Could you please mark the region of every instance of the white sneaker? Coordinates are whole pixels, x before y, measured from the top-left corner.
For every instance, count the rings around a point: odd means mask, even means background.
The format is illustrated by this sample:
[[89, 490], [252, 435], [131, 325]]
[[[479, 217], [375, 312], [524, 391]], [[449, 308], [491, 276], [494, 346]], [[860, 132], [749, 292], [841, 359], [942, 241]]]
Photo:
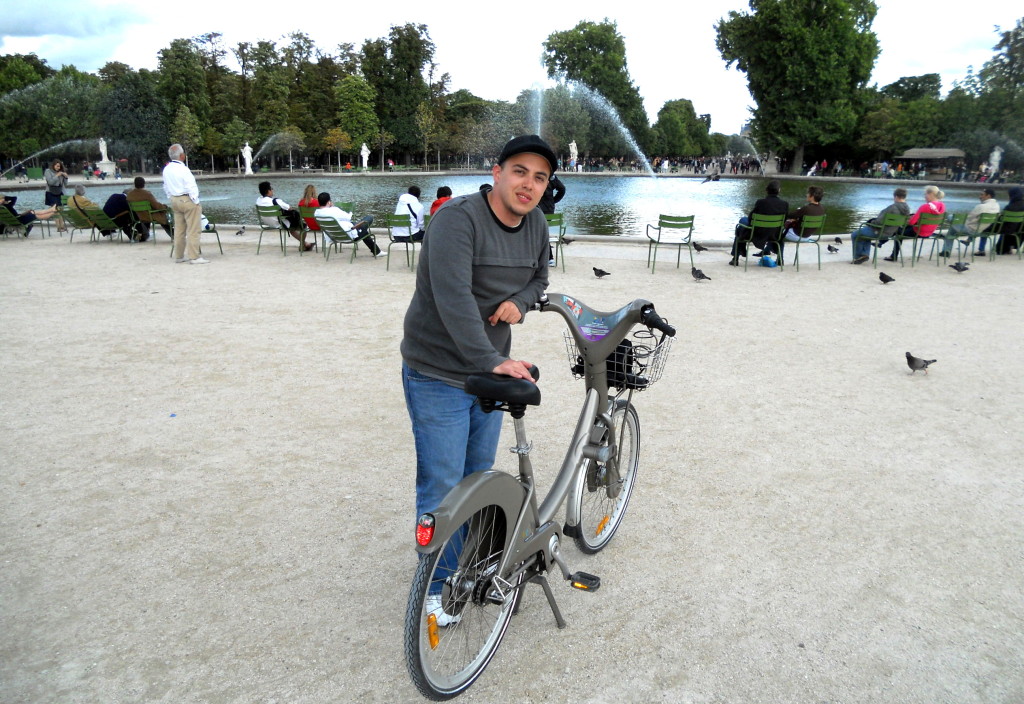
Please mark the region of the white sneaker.
[[428, 614], [435, 614], [436, 622], [439, 627], [447, 627], [459, 623], [461, 619], [461, 614], [455, 615], [451, 615], [445, 612], [441, 604], [441, 594], [431, 594], [426, 597], [425, 604], [425, 608]]
[[205, 264], [209, 263], [209, 260], [207, 260], [201, 257], [198, 258], [190, 260], [191, 265], [192, 264]]
[[555, 267], [556, 265], [556, 263], [554, 259], [552, 258], [553, 259], [549, 259], [548, 265], [550, 266], [548, 267]]

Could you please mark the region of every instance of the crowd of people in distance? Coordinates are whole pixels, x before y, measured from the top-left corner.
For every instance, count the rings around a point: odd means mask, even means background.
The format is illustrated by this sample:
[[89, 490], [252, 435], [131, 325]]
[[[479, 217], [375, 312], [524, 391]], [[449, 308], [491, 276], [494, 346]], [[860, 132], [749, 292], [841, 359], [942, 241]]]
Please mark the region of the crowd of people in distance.
[[[825, 209], [821, 204], [824, 194], [824, 188], [812, 184], [807, 190], [805, 204], [791, 212], [789, 203], [781, 198], [779, 181], [773, 180], [767, 184], [765, 197], [757, 200], [749, 215], [741, 218], [736, 227], [729, 265], [738, 266], [740, 256], [746, 257], [747, 241], [758, 249], [753, 256], [762, 257], [771, 253], [783, 257], [785, 242], [810, 242], [817, 233], [812, 227], [801, 231], [803, 217], [825, 215]], [[945, 216], [944, 192], [934, 185], [927, 185], [922, 192], [924, 201], [912, 215], [907, 201], [908, 191], [904, 188], [895, 188], [892, 201], [873, 218], [852, 233], [853, 264], [863, 264], [870, 259], [871, 247], [893, 242], [892, 252], [883, 260], [893, 262], [900, 258], [900, 236], [931, 237], [939, 226], [924, 216]], [[949, 236], [944, 237], [939, 256], [950, 257], [955, 237], [967, 236], [978, 242], [976, 256], [984, 255], [988, 237], [999, 238], [993, 246], [998, 254], [1010, 254], [1017, 245], [1017, 239], [1006, 235], [1022, 235], [1022, 223], [1004, 223], [992, 222], [978, 230], [982, 215], [997, 215], [1001, 212], [994, 189], [986, 187], [978, 194], [980, 203], [969, 212], [964, 223], [950, 226]], [[773, 216], [786, 215], [782, 237], [777, 230], [762, 227], [750, 228], [754, 215]], [[1024, 211], [1024, 187], [1011, 187], [1009, 191], [1009, 201], [1003, 211]], [[907, 217], [905, 226], [882, 225], [889, 214]]]

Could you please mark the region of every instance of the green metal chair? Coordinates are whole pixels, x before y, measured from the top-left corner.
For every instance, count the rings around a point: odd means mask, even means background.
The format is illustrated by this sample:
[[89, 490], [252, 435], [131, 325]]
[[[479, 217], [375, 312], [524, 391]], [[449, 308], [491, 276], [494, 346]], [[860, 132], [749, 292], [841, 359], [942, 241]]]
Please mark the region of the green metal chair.
[[875, 243], [872, 259], [873, 265], [877, 270], [877, 256], [882, 244], [881, 238], [881, 234], [885, 229], [892, 228], [897, 228], [895, 232], [899, 232], [906, 226], [909, 219], [909, 215], [901, 215], [897, 213], [887, 213], [880, 224], [869, 221], [864, 223], [853, 232], [857, 232], [865, 226], [872, 228], [875, 232], [871, 237], [858, 236], [853, 239], [866, 239]]
[[[565, 265], [563, 253], [564, 239], [566, 232], [566, 227], [563, 214], [559, 213], [545, 214], [545, 217], [549, 231], [549, 245], [553, 251], [556, 268], [561, 263], [563, 274], [565, 271]], [[550, 231], [554, 228], [554, 234]]]
[[[741, 242], [743, 248], [744, 262], [744, 270], [747, 270], [749, 259], [747, 255], [748, 249], [751, 244], [754, 231], [758, 229], [768, 229], [772, 231], [769, 235], [766, 245], [774, 243], [778, 251], [782, 251], [780, 243], [784, 234], [785, 215], [771, 215], [753, 214], [751, 221], [748, 225], [741, 224], [737, 227], [749, 230], [748, 237]], [[780, 270], [785, 266], [781, 256], [778, 262]]]
[[352, 252], [350, 258], [351, 264], [357, 255], [358, 243], [371, 235], [368, 230], [366, 234], [360, 234], [353, 228], [350, 233], [345, 231], [339, 222], [335, 218], [317, 216], [315, 219], [324, 238], [323, 248], [326, 260], [329, 260], [330, 251], [333, 247], [338, 252], [343, 251], [343, 245], [352, 244]]
[[[161, 223], [157, 222], [155, 218], [156, 214], [161, 213], [167, 215], [170, 209], [159, 210], [152, 208], [151, 202], [145, 201], [129, 201], [129, 208], [136, 225], [143, 225], [148, 226], [154, 245], [156, 244], [158, 226], [162, 230]], [[173, 244], [173, 235], [169, 235], [169, 236]], [[145, 212], [145, 217], [141, 216]]]
[[28, 225], [24, 224], [5, 207], [0, 206], [0, 226], [3, 230], [4, 239], [8, 239], [9, 234], [21, 235], [27, 238], [28, 234]]
[[[279, 243], [283, 256], [286, 256], [286, 239], [290, 230], [288, 223], [283, 220], [283, 216], [281, 210], [277, 205], [263, 206], [255, 206], [257, 214], [257, 223], [260, 228], [260, 234], [257, 249], [257, 255], [259, 255], [263, 234], [268, 231], [276, 231], [279, 236]], [[277, 221], [277, 226], [267, 224], [267, 221]]]
[[[100, 232], [106, 231], [117, 232], [118, 242], [124, 234], [120, 226], [99, 207], [88, 207], [83, 209], [87, 218], [92, 221]], [[129, 243], [134, 242], [129, 236]], [[109, 238], [114, 241], [113, 234]]]
[[994, 238], [992, 234], [994, 224], [998, 221], [999, 213], [983, 213], [979, 217], [975, 230], [962, 230], [958, 235], [967, 239], [960, 241], [970, 253], [972, 263], [975, 258], [974, 245], [977, 240], [981, 239]]
[[96, 226], [85, 214], [74, 206], [65, 206], [61, 207], [61, 213], [66, 224], [70, 232], [70, 238], [69, 243], [73, 243], [73, 238], [75, 230], [84, 231], [88, 230], [90, 234], [90, 242], [96, 241]]
[[946, 242], [955, 241], [957, 248], [957, 260], [962, 262], [961, 247], [965, 244], [959, 240], [959, 237], [967, 235], [964, 231], [968, 214], [964, 213], [952, 214], [944, 232], [937, 229], [929, 239], [933, 241], [929, 254], [929, 262], [934, 254], [937, 267], [941, 264], [942, 256], [936, 253], [936, 248], [941, 242], [943, 250]]
[[[214, 222], [207, 217], [207, 224], [205, 228], [200, 230], [200, 235], [207, 234], [214, 234], [218, 243], [219, 250], [221, 255], [224, 254], [217, 226]], [[200, 254], [202, 253], [201, 246], [200, 247]], [[172, 239], [172, 246], [173, 244], [173, 237]]]
[[[691, 262], [691, 267], [694, 266], [691, 242], [695, 216], [677, 216], [660, 214], [658, 224], [646, 224], [646, 235], [649, 241], [647, 264], [650, 268], [653, 275], [656, 265], [657, 251], [660, 246], [677, 246], [677, 269], [680, 265], [681, 251], [683, 245], [687, 247]], [[656, 237], [650, 234], [652, 230], [656, 231]]]
[[[912, 244], [912, 252], [911, 263], [913, 267], [917, 258], [923, 253], [925, 242], [936, 237], [936, 233], [940, 233], [946, 218], [945, 214], [922, 213], [919, 218], [917, 223], [897, 233], [893, 238], [894, 242], [899, 245], [899, 255], [901, 267], [905, 266], [905, 258], [903, 252], [903, 242], [909, 240]], [[937, 229], [928, 237], [921, 237], [917, 234], [917, 230], [923, 227], [935, 225]], [[920, 244], [920, 252], [917, 250]]]
[[[999, 215], [997, 222], [991, 228], [993, 232], [998, 232], [1000, 241], [993, 237], [992, 245], [990, 249], [990, 260], [994, 260], [997, 249], [997, 244], [1001, 244], [1001, 239], [1007, 237], [1013, 238], [1017, 251], [1018, 260], [1022, 258], [1022, 238], [1024, 238], [1024, 211], [1007, 211], [1003, 210]], [[1015, 225], [1014, 232], [1003, 232], [1009, 226]]]
[[[794, 264], [799, 272], [799, 248], [801, 244], [812, 244], [816, 247], [818, 262], [818, 270], [821, 270], [820, 238], [824, 230], [827, 215], [815, 216], [804, 215], [801, 219], [800, 231], [797, 233], [801, 240], [807, 239], [811, 241], [799, 241], [795, 243], [787, 243], [795, 246]], [[815, 234], [809, 235], [804, 234], [808, 231], [814, 231]]]
[[414, 270], [415, 268], [415, 249], [417, 242], [412, 240], [410, 234], [401, 240], [396, 239], [394, 232], [394, 228], [402, 228], [407, 232], [411, 232], [412, 218], [407, 214], [397, 215], [392, 214], [387, 216], [385, 223], [388, 231], [389, 242], [387, 252], [387, 261], [386, 270], [389, 270], [391, 248], [397, 245], [405, 247], [407, 262], [407, 266]]

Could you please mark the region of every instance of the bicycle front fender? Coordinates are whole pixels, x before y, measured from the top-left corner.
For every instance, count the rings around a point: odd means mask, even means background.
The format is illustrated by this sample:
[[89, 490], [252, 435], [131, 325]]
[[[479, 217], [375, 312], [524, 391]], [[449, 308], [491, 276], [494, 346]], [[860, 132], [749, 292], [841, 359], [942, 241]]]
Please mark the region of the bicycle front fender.
[[492, 505], [496, 506], [503, 512], [505, 519], [505, 532], [504, 547], [508, 547], [512, 538], [512, 532], [524, 501], [525, 488], [517, 479], [502, 471], [488, 470], [474, 473], [466, 477], [452, 489], [433, 513], [435, 520], [434, 536], [429, 545], [423, 546], [416, 544], [416, 550], [422, 554], [430, 554], [437, 551], [454, 532], [479, 510]]

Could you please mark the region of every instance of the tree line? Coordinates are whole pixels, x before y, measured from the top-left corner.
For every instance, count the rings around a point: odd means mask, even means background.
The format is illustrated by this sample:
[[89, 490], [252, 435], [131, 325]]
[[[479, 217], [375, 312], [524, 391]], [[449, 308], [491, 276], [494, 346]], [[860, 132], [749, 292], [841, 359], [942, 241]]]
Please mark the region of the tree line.
[[[112, 61], [93, 74], [68, 66], [56, 70], [34, 54], [0, 56], [0, 157], [8, 163], [60, 143], [60, 156], [95, 157], [95, 137], [106, 137], [112, 155], [130, 159], [141, 169], [162, 164], [169, 142], [181, 142], [192, 157], [219, 169], [235, 165], [245, 141], [271, 160], [296, 151], [314, 166], [357, 163], [361, 144], [368, 145], [374, 166], [393, 158], [398, 164], [477, 165], [497, 153], [510, 135], [538, 131], [564, 156], [574, 140], [581, 156], [633, 158], [629, 136], [645, 154], [672, 157], [720, 156], [743, 149], [745, 141], [711, 131], [711, 114], [697, 114], [689, 98], [666, 101], [652, 126], [629, 72], [624, 39], [608, 19], [550, 33], [541, 56], [549, 76], [560, 81], [554, 88], [522, 91], [514, 101], [488, 101], [465, 90], [449, 91], [450, 75], [439, 71], [426, 24], [394, 25], [387, 36], [325, 50], [303, 32], [227, 47], [217, 32], [173, 41], [159, 52], [157, 70], [137, 69]], [[984, 159], [996, 144], [1004, 148], [1003, 163], [1017, 169], [1022, 165], [1024, 136], [1024, 20], [999, 35], [993, 59], [975, 74], [971, 68], [944, 98], [937, 73], [905, 78], [881, 88], [867, 85], [879, 48], [870, 26], [878, 10], [872, 0], [751, 0], [751, 13], [731, 13], [714, 28], [723, 60], [746, 73], [753, 98], [752, 138], [760, 151], [780, 154], [796, 169], [818, 159], [872, 160], [897, 156], [909, 147], [959, 147], [973, 160]]]

